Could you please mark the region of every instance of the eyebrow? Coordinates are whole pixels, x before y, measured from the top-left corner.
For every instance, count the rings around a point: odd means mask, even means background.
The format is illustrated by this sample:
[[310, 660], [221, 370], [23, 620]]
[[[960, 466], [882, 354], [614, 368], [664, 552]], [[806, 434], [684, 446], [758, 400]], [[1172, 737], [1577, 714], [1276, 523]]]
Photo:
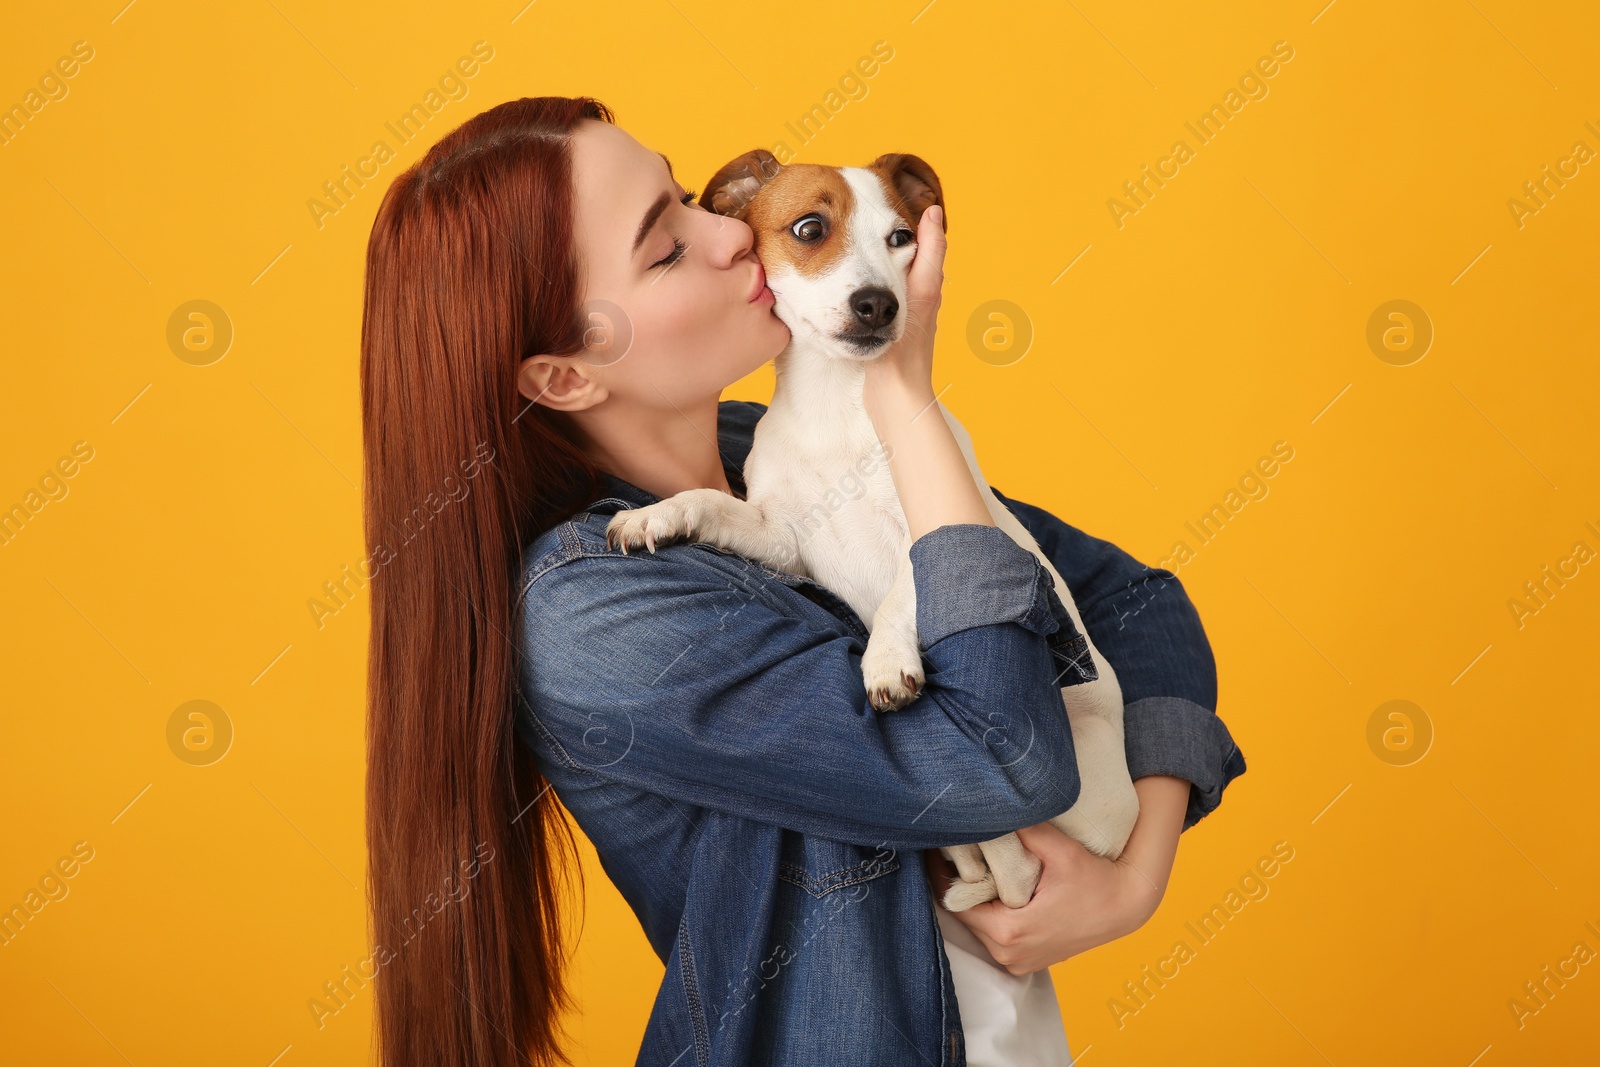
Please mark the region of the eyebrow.
[[[641, 245], [662, 214], [675, 198], [670, 192], [663, 192], [652, 204], [643, 217], [635, 235], [630, 255], [637, 255]], [[670, 160], [662, 153], [657, 152], [665, 162], [670, 175], [672, 171]]]

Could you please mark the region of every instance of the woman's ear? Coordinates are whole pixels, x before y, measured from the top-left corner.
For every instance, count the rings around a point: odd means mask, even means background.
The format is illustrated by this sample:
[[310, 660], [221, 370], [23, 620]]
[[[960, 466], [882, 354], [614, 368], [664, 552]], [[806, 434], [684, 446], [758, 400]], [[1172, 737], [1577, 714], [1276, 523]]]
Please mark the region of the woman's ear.
[[749, 204], [761, 187], [778, 175], [782, 166], [770, 151], [759, 148], [745, 153], [726, 164], [708, 181], [699, 201], [702, 206], [715, 213], [743, 220]]
[[598, 404], [608, 396], [608, 391], [592, 374], [581, 353], [563, 356], [542, 353], [524, 358], [519, 365], [517, 376], [517, 390], [525, 399], [562, 411], [580, 411]]

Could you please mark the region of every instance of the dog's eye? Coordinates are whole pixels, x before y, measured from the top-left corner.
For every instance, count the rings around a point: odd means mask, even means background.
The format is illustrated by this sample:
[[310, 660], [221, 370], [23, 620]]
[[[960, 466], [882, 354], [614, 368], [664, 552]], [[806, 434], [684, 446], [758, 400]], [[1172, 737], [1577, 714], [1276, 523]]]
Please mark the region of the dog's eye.
[[904, 228], [898, 228], [889, 235], [888, 242], [889, 246], [893, 248], [901, 247], [911, 242], [915, 239], [915, 235], [911, 230]]
[[793, 223], [790, 228], [791, 233], [798, 239], [804, 242], [813, 243], [823, 238], [827, 232], [826, 220], [815, 214], [805, 216]]

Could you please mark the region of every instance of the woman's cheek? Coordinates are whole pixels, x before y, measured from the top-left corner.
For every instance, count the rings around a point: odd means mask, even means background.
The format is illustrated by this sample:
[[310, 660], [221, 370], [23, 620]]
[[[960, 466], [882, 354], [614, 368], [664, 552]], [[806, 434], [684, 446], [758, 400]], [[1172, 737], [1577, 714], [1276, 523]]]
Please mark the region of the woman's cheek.
[[664, 327], [669, 334], [667, 340], [670, 345], [701, 351], [735, 325], [735, 318], [729, 314], [728, 302], [711, 299], [714, 294], [705, 287], [683, 286], [676, 296], [680, 298], [670, 301], [664, 311]]
[[685, 314], [680, 302], [672, 299], [664, 281], [660, 286], [645, 289], [627, 310], [632, 328], [634, 347], [648, 351], [665, 352], [678, 348], [684, 343], [686, 328]]

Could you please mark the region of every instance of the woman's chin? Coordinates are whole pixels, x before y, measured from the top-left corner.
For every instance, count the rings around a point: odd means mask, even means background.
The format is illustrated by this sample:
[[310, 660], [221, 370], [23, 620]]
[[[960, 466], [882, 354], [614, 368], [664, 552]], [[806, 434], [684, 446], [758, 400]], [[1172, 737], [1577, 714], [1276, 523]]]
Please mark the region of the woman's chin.
[[773, 336], [780, 339], [768, 358], [774, 358], [788, 346], [792, 337], [792, 331], [786, 322], [768, 305], [767, 317], [770, 321], [769, 329]]

